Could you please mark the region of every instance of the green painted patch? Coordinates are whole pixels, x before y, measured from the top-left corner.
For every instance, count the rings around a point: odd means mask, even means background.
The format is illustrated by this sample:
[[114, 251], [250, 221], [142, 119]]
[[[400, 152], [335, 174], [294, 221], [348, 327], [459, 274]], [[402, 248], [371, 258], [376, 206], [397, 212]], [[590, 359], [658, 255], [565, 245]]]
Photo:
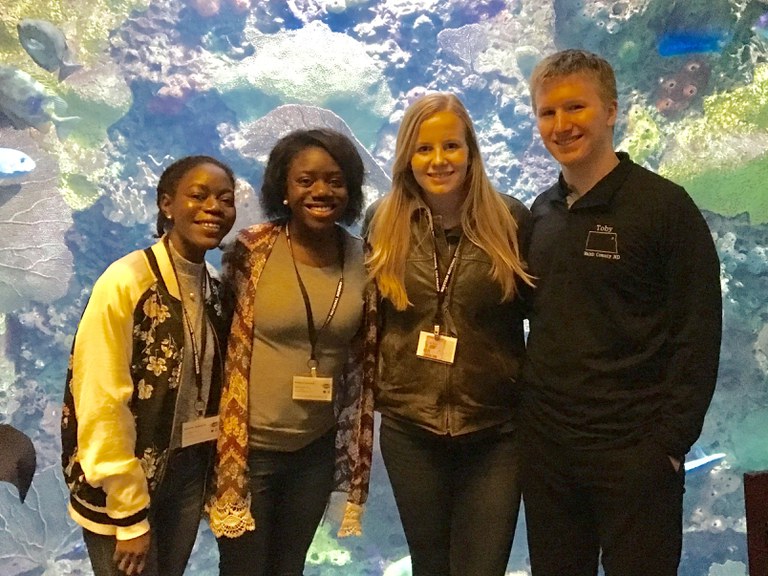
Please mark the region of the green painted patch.
[[745, 212], [749, 213], [752, 225], [768, 223], [768, 153], [739, 167], [728, 170], [710, 170], [701, 172], [686, 180], [678, 180], [679, 184], [684, 186], [700, 208], [728, 216], [734, 216]]

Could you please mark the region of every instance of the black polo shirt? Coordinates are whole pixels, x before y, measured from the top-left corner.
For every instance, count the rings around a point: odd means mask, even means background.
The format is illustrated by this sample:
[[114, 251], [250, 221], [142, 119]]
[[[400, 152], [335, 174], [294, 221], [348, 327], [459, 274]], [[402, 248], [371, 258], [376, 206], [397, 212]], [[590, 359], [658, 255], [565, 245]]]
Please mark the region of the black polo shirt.
[[714, 389], [717, 374], [721, 332], [721, 304], [719, 263], [710, 232], [698, 208], [683, 188], [632, 162], [626, 154], [620, 153], [618, 166], [569, 208], [563, 179], [540, 195], [532, 205], [533, 228], [528, 259], [531, 273], [538, 278], [529, 321], [528, 357], [524, 371], [525, 390], [524, 417], [534, 428], [562, 445], [601, 448], [634, 444], [644, 436], [660, 444], [671, 455], [682, 457], [697, 437]]

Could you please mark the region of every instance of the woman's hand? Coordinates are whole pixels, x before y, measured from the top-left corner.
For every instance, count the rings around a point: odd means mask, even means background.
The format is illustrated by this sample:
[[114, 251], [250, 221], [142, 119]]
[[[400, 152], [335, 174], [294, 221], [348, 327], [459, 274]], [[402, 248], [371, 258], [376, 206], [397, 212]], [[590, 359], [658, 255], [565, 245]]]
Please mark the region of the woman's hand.
[[118, 540], [116, 546], [113, 558], [118, 568], [128, 576], [140, 575], [143, 571], [151, 540], [149, 531], [138, 537], [127, 540]]

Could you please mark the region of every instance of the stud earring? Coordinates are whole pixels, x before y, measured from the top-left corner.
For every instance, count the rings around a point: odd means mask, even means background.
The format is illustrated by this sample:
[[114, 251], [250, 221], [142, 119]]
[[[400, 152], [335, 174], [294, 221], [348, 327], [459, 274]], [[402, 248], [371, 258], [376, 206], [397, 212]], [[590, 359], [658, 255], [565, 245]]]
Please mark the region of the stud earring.
[[173, 219], [172, 215], [166, 214], [165, 216], [167, 220], [171, 220], [172, 221]]
[[288, 201], [289, 200], [285, 199], [282, 201], [283, 205], [287, 206], [288, 205]]

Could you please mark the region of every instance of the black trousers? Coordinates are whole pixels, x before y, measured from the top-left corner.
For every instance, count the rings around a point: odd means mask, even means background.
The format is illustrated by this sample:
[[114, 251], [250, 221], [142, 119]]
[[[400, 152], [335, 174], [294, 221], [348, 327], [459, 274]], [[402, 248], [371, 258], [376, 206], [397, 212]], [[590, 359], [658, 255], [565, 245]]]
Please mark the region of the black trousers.
[[514, 536], [520, 503], [518, 480], [519, 450], [517, 432], [502, 432], [470, 438], [437, 436], [423, 431], [412, 433], [387, 426], [385, 420], [380, 427], [380, 447], [392, 488], [411, 556], [413, 576], [501, 576], [505, 574]]
[[301, 576], [303, 572], [306, 556], [333, 489], [335, 431], [331, 431], [304, 448], [293, 452], [283, 452], [250, 449], [249, 454], [249, 479], [251, 498], [251, 510], [257, 527], [237, 538], [217, 538], [220, 555], [220, 576]]
[[660, 446], [647, 441], [625, 448], [605, 450], [578, 450], [557, 445], [528, 430], [523, 436], [522, 487], [532, 572], [532, 576], [596, 576], [600, 560], [607, 576], [676, 576], [682, 548], [682, 509], [684, 486], [684, 469], [682, 463], [678, 472]]

